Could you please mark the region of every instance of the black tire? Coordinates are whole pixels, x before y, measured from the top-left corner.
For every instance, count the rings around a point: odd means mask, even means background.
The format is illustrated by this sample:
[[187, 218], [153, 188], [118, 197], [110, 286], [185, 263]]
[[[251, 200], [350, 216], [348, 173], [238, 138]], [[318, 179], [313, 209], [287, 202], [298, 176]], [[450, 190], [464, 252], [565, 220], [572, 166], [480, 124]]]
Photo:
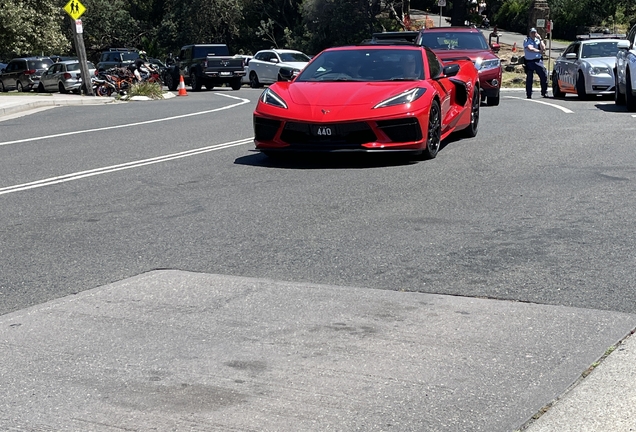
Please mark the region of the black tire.
[[16, 86], [17, 91], [19, 92], [23, 92], [25, 91], [23, 86], [21, 82], [19, 81], [17, 81]]
[[578, 97], [582, 100], [588, 100], [590, 96], [586, 93], [584, 76], [583, 76], [582, 72], [579, 72], [576, 83], [576, 89]]
[[487, 105], [490, 106], [498, 106], [500, 102], [500, 95], [498, 92], [496, 96], [487, 96], [486, 101]]
[[68, 93], [67, 92], [67, 91], [63, 84], [60, 82], [58, 85], [58, 87], [59, 93], [64, 94]]
[[473, 92], [473, 97], [471, 109], [471, 122], [469, 126], [461, 131], [465, 137], [472, 138], [476, 136], [478, 131], [479, 122], [480, 114], [480, 105], [481, 105], [479, 89], [476, 86]]
[[632, 112], [636, 111], [636, 98], [634, 95], [632, 86], [631, 81], [631, 76], [628, 70], [626, 77], [626, 87], [625, 100], [628, 111]]
[[212, 90], [214, 89], [214, 85], [210, 84], [206, 84], [205, 86], [207, 90]]
[[242, 87], [241, 78], [237, 78], [239, 79], [235, 79], [231, 82], [231, 86], [232, 90], [238, 90]]
[[45, 91], [45, 89], [42, 83], [40, 82], [38, 86], [37, 91], [39, 93], [44, 93]]
[[192, 91], [200, 91], [202, 87], [202, 83], [193, 70], [190, 74], [190, 84]]
[[178, 85], [177, 81], [175, 77], [172, 73], [167, 73], [165, 79], [165, 84], [170, 91], [176, 91], [178, 87]]
[[441, 112], [439, 103], [435, 100], [434, 100], [431, 105], [428, 118], [428, 126], [426, 143], [426, 147], [422, 152], [421, 157], [423, 160], [432, 159], [436, 157], [441, 145]]
[[625, 105], [626, 103], [625, 95], [620, 92], [619, 84], [618, 81], [618, 77], [615, 72], [615, 87], [614, 100], [616, 105]]
[[253, 71], [250, 74], [249, 78], [250, 80], [250, 87], [253, 88], [258, 88], [262, 87], [262, 85], [259, 81], [257, 74]]
[[8, 91], [5, 87], [3, 82], [1, 80], [0, 83], [0, 89], [2, 93], [3, 91], [3, 93]]
[[558, 76], [556, 72], [554, 72], [552, 76], [552, 87], [553, 97], [556, 98], [562, 98], [566, 95], [561, 91], [558, 81]]

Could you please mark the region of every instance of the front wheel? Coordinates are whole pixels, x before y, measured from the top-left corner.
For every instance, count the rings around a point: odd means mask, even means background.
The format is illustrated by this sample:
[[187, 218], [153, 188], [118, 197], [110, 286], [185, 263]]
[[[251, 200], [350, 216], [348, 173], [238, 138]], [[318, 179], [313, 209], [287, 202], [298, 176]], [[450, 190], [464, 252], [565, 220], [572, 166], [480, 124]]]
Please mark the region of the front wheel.
[[42, 83], [40, 82], [38, 86], [37, 91], [39, 93], [44, 93], [45, 91], [45, 89]]
[[552, 76], [552, 86], [553, 96], [556, 98], [563, 98], [565, 94], [561, 91], [558, 80], [558, 76], [556, 72], [554, 72]]
[[633, 90], [631, 80], [631, 74], [628, 72], [626, 75], [626, 91], [625, 98], [626, 104], [628, 111], [632, 112], [636, 111], [636, 98], [633, 93]]
[[586, 92], [585, 84], [585, 80], [582, 72], [579, 72], [578, 77], [576, 83], [576, 89], [578, 97], [582, 100], [585, 100], [589, 99], [589, 95]]
[[470, 123], [468, 127], [462, 131], [465, 136], [471, 138], [475, 137], [477, 135], [479, 122], [480, 112], [480, 94], [479, 89], [476, 87], [474, 88], [471, 109], [471, 119]]
[[165, 84], [171, 92], [177, 90], [178, 84], [177, 86], [177, 81], [172, 73], [167, 73], [165, 79]]
[[422, 160], [431, 159], [435, 158], [439, 150], [441, 143], [441, 112], [439, 103], [435, 100], [434, 100], [431, 105], [428, 118], [428, 131], [426, 143], [426, 147], [422, 153]]
[[615, 80], [615, 87], [614, 100], [616, 105], [624, 105], [626, 104], [625, 95], [620, 92], [620, 89], [618, 81], [618, 76], [615, 74], [616, 75]]

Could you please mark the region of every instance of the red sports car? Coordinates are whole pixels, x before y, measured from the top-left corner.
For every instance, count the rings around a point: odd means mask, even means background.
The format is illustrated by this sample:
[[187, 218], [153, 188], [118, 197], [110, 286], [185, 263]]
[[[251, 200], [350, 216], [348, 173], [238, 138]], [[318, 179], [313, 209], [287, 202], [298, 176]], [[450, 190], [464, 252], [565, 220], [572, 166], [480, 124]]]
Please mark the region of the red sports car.
[[427, 158], [433, 158], [437, 155], [441, 141], [454, 132], [459, 131], [469, 137], [475, 137], [478, 129], [480, 102], [480, 84], [477, 71], [470, 60], [458, 60], [445, 65], [427, 46], [376, 44], [332, 48], [322, 51], [291, 81], [279, 81], [267, 88], [260, 97], [253, 116], [256, 148], [269, 156], [282, 152], [333, 152], [337, 151], [392, 152], [409, 152]]

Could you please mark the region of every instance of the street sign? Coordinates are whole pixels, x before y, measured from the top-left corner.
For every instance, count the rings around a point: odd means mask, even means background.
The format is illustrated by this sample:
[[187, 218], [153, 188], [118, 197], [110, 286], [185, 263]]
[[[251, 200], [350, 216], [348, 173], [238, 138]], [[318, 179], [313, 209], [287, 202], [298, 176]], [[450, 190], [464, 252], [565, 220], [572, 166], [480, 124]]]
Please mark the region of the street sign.
[[441, 7], [446, 7], [446, 0], [438, 0], [438, 6]]
[[83, 28], [82, 21], [78, 19], [78, 20], [75, 21], [76, 27], [76, 33], [78, 34], [82, 34], [83, 32]]
[[64, 6], [64, 10], [75, 20], [78, 20], [80, 17], [86, 10], [85, 6], [78, 0], [71, 0]]
[[536, 27], [539, 28], [543, 28], [545, 27], [546, 21], [545, 19], [537, 19], [536, 22]]

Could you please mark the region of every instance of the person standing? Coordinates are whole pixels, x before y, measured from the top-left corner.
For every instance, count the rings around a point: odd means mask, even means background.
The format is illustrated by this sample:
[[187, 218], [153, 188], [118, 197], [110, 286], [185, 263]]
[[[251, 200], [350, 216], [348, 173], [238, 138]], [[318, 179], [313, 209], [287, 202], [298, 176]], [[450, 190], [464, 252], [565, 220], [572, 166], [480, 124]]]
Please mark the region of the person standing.
[[534, 73], [535, 71], [539, 77], [541, 88], [541, 95], [544, 97], [548, 97], [547, 92], [548, 87], [547, 80], [547, 72], [542, 59], [543, 53], [545, 50], [545, 45], [541, 38], [538, 34], [536, 28], [531, 28], [528, 36], [524, 42], [524, 54], [526, 62], [526, 93], [528, 100], [532, 97]]

